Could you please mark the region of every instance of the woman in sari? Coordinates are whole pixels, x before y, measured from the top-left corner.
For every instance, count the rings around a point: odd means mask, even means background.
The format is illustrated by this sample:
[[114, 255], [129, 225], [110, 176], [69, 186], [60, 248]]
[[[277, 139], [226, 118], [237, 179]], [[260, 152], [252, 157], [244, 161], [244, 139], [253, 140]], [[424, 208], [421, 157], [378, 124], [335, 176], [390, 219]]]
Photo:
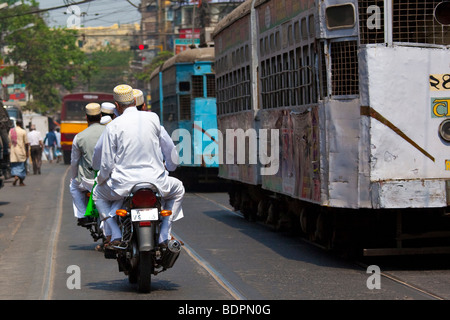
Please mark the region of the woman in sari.
[[13, 186], [15, 186], [19, 180], [20, 182], [20, 186], [25, 186], [24, 182], [26, 175], [26, 163], [28, 156], [28, 144], [27, 132], [22, 128], [23, 126], [22, 120], [18, 119], [16, 122], [16, 127], [11, 129], [9, 133], [10, 144], [11, 150], [10, 160], [11, 164], [11, 174], [14, 178]]

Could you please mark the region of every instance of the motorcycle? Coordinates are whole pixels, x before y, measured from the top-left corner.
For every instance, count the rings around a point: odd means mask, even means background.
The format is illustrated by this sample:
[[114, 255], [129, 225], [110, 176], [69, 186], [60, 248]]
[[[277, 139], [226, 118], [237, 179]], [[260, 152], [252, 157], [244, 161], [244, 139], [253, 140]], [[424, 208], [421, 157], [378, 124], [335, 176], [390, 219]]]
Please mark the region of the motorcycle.
[[125, 198], [123, 208], [116, 211], [116, 217], [122, 233], [120, 244], [106, 247], [105, 252], [105, 258], [117, 260], [120, 272], [124, 272], [128, 277], [130, 283], [137, 283], [139, 292], [148, 293], [151, 289], [151, 276], [172, 268], [178, 258], [181, 251], [181, 244], [178, 240], [174, 239], [165, 244], [158, 244], [158, 240], [160, 232], [160, 226], [162, 222], [162, 217], [167, 217], [173, 213], [169, 210], [162, 210], [162, 198], [156, 186], [150, 183], [143, 182], [135, 185], [131, 190], [129, 195]]

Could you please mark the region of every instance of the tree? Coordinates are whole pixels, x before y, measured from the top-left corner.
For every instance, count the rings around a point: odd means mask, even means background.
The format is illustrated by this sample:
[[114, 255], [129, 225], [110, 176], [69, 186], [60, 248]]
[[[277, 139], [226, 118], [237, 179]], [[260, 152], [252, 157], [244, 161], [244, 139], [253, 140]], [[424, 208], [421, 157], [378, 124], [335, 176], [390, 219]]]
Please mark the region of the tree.
[[120, 51], [108, 45], [99, 50], [95, 51], [88, 55], [87, 60], [82, 71], [83, 71], [83, 75], [82, 79], [87, 83], [88, 90], [91, 91], [111, 92], [116, 85], [123, 83], [125, 80], [125, 74], [130, 70], [130, 62], [132, 58], [132, 53], [128, 51]]
[[2, 45], [7, 47], [7, 53], [4, 57], [5, 63], [10, 65], [1, 71], [0, 75], [14, 73], [16, 83], [25, 83], [29, 92], [33, 96], [35, 108], [39, 108], [41, 112], [57, 110], [60, 106], [60, 87], [70, 90], [75, 86], [75, 80], [80, 74], [85, 61], [85, 55], [76, 45], [77, 30], [61, 28], [49, 29], [41, 15], [35, 14], [30, 14], [38, 4], [33, 0], [29, 4], [25, 3], [12, 9], [2, 10], [0, 14], [0, 31], [3, 35], [2, 40]]

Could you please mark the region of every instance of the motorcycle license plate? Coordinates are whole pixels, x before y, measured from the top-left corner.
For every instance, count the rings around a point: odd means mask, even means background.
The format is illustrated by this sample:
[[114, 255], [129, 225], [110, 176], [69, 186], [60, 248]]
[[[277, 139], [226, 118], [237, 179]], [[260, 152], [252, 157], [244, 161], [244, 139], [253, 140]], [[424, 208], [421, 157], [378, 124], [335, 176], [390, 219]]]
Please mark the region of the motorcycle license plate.
[[152, 208], [148, 209], [132, 209], [131, 212], [131, 217], [133, 222], [146, 221], [157, 221], [158, 219], [158, 209], [156, 208]]

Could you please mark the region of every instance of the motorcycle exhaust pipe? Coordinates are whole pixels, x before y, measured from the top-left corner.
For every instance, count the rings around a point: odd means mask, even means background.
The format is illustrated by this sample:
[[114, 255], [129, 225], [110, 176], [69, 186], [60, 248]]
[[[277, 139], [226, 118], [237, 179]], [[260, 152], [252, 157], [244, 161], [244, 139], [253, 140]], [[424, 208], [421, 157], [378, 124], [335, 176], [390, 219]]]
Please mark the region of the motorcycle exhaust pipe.
[[180, 253], [181, 249], [181, 244], [178, 240], [174, 239], [168, 242], [167, 248], [164, 253], [162, 258], [161, 265], [166, 269], [173, 267]]

